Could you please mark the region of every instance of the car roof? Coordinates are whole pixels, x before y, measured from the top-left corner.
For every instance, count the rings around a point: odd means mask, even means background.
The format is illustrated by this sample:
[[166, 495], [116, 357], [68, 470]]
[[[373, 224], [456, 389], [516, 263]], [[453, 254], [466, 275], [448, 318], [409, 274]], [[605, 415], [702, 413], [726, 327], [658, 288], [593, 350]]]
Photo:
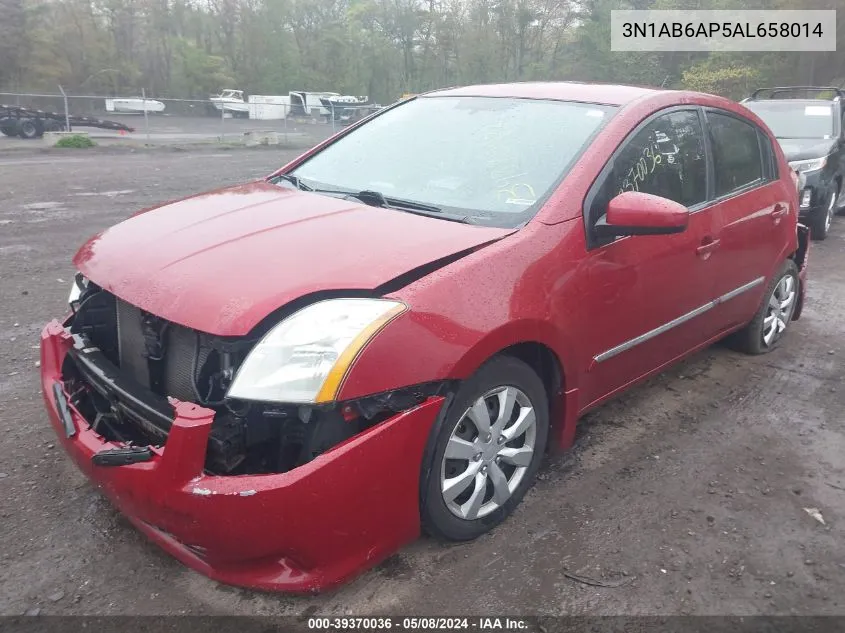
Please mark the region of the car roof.
[[527, 99], [547, 99], [621, 106], [645, 96], [653, 96], [663, 92], [677, 92], [635, 86], [593, 83], [571, 82], [528, 82], [475, 85], [443, 89], [427, 93], [420, 96], [476, 96], [522, 98]]

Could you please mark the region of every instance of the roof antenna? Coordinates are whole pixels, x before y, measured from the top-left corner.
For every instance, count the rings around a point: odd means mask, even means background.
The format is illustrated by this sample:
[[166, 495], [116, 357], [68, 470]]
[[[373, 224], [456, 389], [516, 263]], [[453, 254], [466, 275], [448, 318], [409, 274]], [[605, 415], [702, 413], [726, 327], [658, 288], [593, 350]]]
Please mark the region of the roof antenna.
[[663, 81], [660, 87], [662, 88], [665, 87], [666, 83], [670, 77], [670, 75], [667, 75]]

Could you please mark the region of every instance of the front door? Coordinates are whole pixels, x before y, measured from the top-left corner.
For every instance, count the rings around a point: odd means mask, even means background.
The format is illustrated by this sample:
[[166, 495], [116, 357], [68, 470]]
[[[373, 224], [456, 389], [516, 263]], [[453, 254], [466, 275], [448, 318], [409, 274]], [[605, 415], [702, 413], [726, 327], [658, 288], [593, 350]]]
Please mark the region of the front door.
[[[585, 378], [583, 404], [587, 406], [616, 391], [650, 371], [668, 363], [714, 335], [719, 326], [710, 315], [713, 298], [712, 262], [709, 255], [714, 238], [714, 216], [707, 204], [707, 164], [700, 111], [691, 108], [672, 110], [647, 120], [619, 149], [603, 171], [587, 199], [588, 263], [592, 299], [604, 304], [591, 321], [590, 368]], [[623, 237], [602, 245], [591, 236], [590, 228], [603, 214], [610, 199], [624, 190], [634, 190], [669, 198], [690, 208], [689, 226], [685, 232], [671, 235]]]

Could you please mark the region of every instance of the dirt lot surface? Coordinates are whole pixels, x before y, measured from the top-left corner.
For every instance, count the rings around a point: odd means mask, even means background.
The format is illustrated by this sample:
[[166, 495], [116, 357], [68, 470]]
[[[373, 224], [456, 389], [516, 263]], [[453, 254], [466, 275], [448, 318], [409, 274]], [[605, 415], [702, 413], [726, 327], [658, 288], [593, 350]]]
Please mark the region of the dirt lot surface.
[[[845, 329], [845, 218], [840, 219], [827, 241], [813, 244], [808, 305], [781, 348], [771, 355], [750, 358], [717, 345], [583, 419], [575, 451], [550, 461], [515, 515], [492, 533], [468, 545], [443, 545], [424, 537], [342, 589], [315, 597], [278, 596], [225, 587], [185, 568], [145, 540], [93, 489], [57, 446], [44, 412], [38, 385], [38, 334], [44, 322], [63, 311], [72, 273], [71, 256], [86, 237], [151, 203], [263, 175], [291, 156], [268, 149], [194, 152], [0, 153], [0, 422], [0, 614], [175, 614], [505, 613], [512, 614], [845, 614]], [[605, 580], [610, 587], [588, 586], [568, 575]]]

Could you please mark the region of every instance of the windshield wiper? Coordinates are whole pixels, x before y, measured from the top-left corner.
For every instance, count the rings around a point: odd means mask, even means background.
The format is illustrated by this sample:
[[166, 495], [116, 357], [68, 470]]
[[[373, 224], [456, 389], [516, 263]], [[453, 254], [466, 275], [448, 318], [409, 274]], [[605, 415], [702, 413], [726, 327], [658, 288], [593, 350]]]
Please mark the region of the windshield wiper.
[[281, 174], [276, 177], [291, 183], [299, 189], [310, 192], [347, 198], [354, 198], [370, 206], [396, 210], [463, 223], [472, 224], [468, 216], [448, 213], [438, 206], [399, 198], [389, 197], [378, 191], [372, 190], [364, 190], [358, 192], [340, 189], [329, 189], [315, 188], [303, 183], [299, 177], [291, 174]]
[[448, 213], [440, 207], [411, 200], [389, 197], [378, 191], [364, 190], [356, 193], [348, 193], [345, 197], [351, 197], [372, 206], [396, 210], [463, 223], [471, 223], [468, 216]]
[[356, 198], [367, 204], [389, 208], [411, 209], [436, 213], [442, 212], [441, 208], [436, 206], [409, 200], [384, 196], [382, 192], [371, 190], [364, 190], [356, 193], [349, 193], [348, 196]]
[[313, 191], [313, 189], [307, 185], [304, 184], [299, 177], [289, 174], [279, 174], [277, 178], [291, 183], [298, 189], [305, 191]]

